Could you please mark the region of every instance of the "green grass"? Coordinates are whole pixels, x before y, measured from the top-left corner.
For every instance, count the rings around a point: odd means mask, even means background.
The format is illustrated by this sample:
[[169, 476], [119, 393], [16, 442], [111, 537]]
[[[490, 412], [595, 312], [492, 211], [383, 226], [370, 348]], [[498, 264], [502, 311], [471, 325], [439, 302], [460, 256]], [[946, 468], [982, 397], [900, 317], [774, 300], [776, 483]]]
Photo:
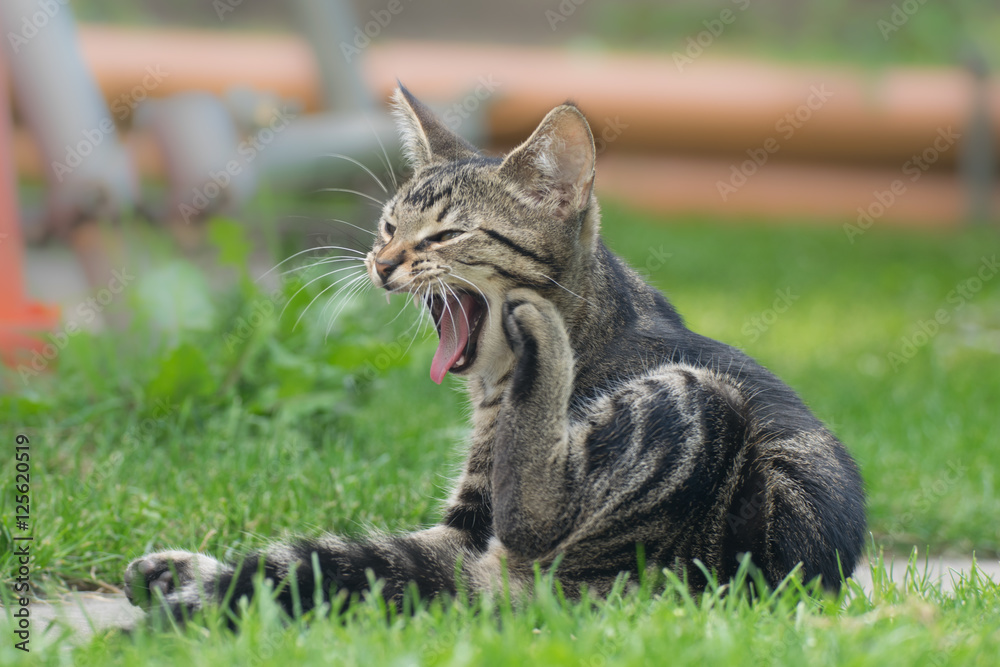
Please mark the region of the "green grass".
[[[871, 596], [855, 592], [840, 599], [811, 597], [794, 585], [756, 600], [718, 588], [692, 599], [675, 579], [658, 586], [648, 583], [624, 593], [624, 585], [604, 600], [568, 604], [546, 578], [532, 601], [515, 607], [503, 600], [423, 605], [411, 616], [387, 615], [385, 608], [373, 602], [358, 605], [339, 619], [311, 618], [285, 623], [270, 598], [262, 595], [244, 612], [239, 633], [229, 633], [220, 614], [210, 612], [200, 623], [178, 630], [157, 630], [142, 626], [129, 637], [116, 632], [99, 634], [87, 645], [73, 651], [72, 658], [76, 665], [314, 665], [337, 664], [360, 665], [513, 665], [538, 664], [596, 665], [703, 664], [726, 665], [991, 665], [1000, 646], [996, 622], [1000, 587], [976, 577], [960, 580], [953, 595], [945, 595], [921, 582], [921, 568], [912, 563], [900, 584], [879, 584]], [[32, 664], [65, 664], [68, 655], [55, 649], [50, 638], [48, 647]], [[0, 659], [9, 664], [19, 656], [7, 646], [0, 646]]]
[[[327, 322], [318, 302], [293, 326], [322, 281], [289, 300], [299, 283], [288, 284], [275, 298], [242, 280], [233, 291], [205, 298], [198, 272], [167, 254], [136, 262], [137, 281], [120, 297], [142, 312], [155, 302], [158, 328], [140, 315], [126, 332], [75, 336], [58, 358], [58, 371], [23, 382], [13, 373], [0, 403], [5, 442], [24, 432], [32, 439], [33, 586], [45, 593], [119, 583], [125, 561], [152, 548], [199, 548], [224, 557], [291, 533], [360, 533], [371, 527], [404, 530], [434, 522], [460, 459], [468, 409], [454, 378], [437, 388], [427, 376], [434, 343], [420, 339], [406, 350], [411, 314], [376, 297], [361, 300], [338, 319], [325, 342]], [[972, 277], [999, 244], [995, 230], [935, 235], [874, 228], [851, 243], [839, 227], [726, 226], [706, 219], [671, 225], [607, 204], [604, 227], [608, 243], [662, 287], [696, 331], [742, 347], [793, 385], [856, 455], [867, 483], [873, 546], [906, 558], [913, 547], [996, 558], [1000, 550], [995, 414], [1000, 397], [1000, 276], [991, 278], [957, 310], [947, 295]], [[599, 603], [571, 604], [545, 593], [513, 613], [503, 602], [436, 606], [388, 622], [376, 604], [362, 605], [346, 619], [281, 624], [263, 596], [236, 636], [218, 628], [218, 617], [182, 632], [102, 633], [82, 648], [35, 632], [38, 648], [24, 664], [501, 664], [641, 664], [668, 659], [679, 664], [984, 664], [1000, 650], [1000, 590], [981, 579], [961, 582], [952, 596], [921, 580], [916, 566], [902, 583], [897, 560], [897, 583], [879, 582], [871, 594], [853, 590], [840, 599], [811, 598], [792, 583], [772, 600], [749, 605], [743, 596], [713, 594], [691, 601], [662, 581]], [[0, 498], [0, 575], [7, 595], [15, 565], [12, 557], [13, 455], [0, 460], [5, 489]], [[898, 369], [888, 359], [941, 308], [949, 320]], [[220, 223], [212, 231], [226, 261], [239, 265], [246, 253], [237, 227]], [[0, 620], [0, 665], [21, 660], [4, 620]], [[771, 320], [777, 292], [795, 299]]]

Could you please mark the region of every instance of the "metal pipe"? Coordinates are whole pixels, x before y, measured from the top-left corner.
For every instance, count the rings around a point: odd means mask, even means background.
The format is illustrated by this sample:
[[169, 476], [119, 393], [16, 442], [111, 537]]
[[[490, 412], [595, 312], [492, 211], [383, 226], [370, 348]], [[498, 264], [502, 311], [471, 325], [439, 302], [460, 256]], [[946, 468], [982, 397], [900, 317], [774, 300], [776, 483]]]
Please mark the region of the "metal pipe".
[[8, 59], [15, 97], [21, 115], [41, 150], [49, 189], [46, 228], [50, 233], [66, 234], [83, 221], [115, 218], [135, 202], [138, 188], [129, 156], [119, 140], [114, 119], [81, 55], [72, 12], [64, 0], [3, 0], [0, 4], [0, 24], [7, 27], [10, 50]]

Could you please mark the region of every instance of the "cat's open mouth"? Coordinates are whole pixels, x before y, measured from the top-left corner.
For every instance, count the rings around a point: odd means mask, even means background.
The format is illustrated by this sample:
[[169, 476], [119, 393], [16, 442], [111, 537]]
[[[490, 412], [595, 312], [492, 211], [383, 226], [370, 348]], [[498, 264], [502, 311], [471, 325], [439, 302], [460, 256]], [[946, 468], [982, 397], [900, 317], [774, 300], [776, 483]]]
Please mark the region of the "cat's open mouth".
[[436, 295], [431, 297], [429, 304], [431, 315], [439, 335], [439, 344], [431, 365], [430, 376], [434, 382], [440, 384], [447, 372], [460, 373], [470, 367], [475, 361], [478, 341], [482, 328], [485, 303], [480, 297], [458, 290], [449, 290], [448, 295]]

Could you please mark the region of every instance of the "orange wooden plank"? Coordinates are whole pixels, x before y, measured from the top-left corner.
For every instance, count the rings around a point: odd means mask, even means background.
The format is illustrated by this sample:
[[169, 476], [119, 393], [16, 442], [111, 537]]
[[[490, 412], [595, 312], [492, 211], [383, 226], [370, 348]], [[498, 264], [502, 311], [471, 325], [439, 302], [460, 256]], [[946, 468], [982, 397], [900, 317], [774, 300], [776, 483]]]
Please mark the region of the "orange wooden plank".
[[[966, 191], [955, 175], [927, 171], [914, 181], [899, 169], [846, 167], [834, 165], [779, 163], [765, 165], [747, 179], [743, 185], [723, 198], [719, 186], [731, 173], [732, 162], [722, 159], [669, 158], [646, 156], [615, 155], [602, 158], [598, 164], [596, 187], [599, 195], [611, 197], [637, 207], [669, 215], [702, 214], [733, 218], [754, 217], [779, 221], [837, 222], [856, 226], [862, 232], [873, 226], [900, 225], [927, 227], [953, 227], [961, 223], [966, 211]], [[994, 210], [1000, 210], [999, 192], [994, 195]]]

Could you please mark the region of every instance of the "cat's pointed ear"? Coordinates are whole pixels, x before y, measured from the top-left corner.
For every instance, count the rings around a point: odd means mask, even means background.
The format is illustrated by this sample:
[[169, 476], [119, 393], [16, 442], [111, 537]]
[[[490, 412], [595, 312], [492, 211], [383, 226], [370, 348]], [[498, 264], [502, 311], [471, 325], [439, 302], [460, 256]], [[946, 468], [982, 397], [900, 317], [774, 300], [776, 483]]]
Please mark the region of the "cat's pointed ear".
[[433, 162], [449, 162], [479, 155], [477, 149], [453, 132], [429, 109], [400, 84], [392, 97], [393, 109], [403, 144], [404, 155], [412, 167], [417, 170]]
[[564, 104], [550, 111], [529, 138], [506, 157], [500, 168], [500, 175], [520, 186], [524, 195], [530, 200], [551, 210], [554, 215], [565, 218], [586, 208], [590, 203], [595, 174], [596, 151], [592, 133], [585, 117], [574, 104]]

